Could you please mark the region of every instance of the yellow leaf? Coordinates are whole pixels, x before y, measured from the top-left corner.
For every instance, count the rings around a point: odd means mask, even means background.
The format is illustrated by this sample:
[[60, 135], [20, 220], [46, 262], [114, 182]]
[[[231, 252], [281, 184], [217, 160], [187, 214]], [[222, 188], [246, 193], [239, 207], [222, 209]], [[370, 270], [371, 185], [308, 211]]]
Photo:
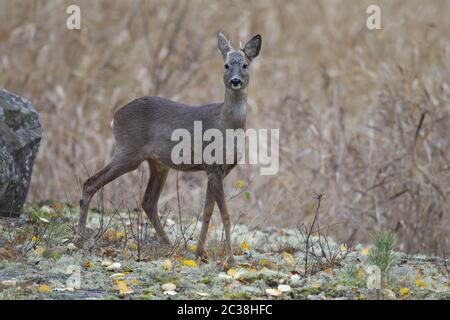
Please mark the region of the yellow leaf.
[[88, 261], [85, 265], [86, 268], [89, 269], [93, 268], [94, 266], [93, 262], [92, 261]]
[[192, 252], [196, 252], [197, 248], [197, 245], [191, 245], [189, 248], [190, 251]]
[[39, 241], [39, 237], [37, 236], [33, 236], [32, 239], [33, 242], [35, 242]]
[[358, 268], [356, 273], [359, 278], [363, 278], [364, 277], [366, 273], [364, 269], [360, 267]]
[[409, 295], [410, 291], [410, 289], [406, 287], [402, 287], [404, 288], [400, 288], [399, 291], [401, 297], [403, 297]]
[[244, 182], [243, 180], [239, 180], [235, 183], [235, 187], [239, 189], [242, 189], [244, 186]]
[[137, 250], [138, 248], [137, 244], [134, 242], [129, 242], [128, 244], [128, 248], [132, 250]]
[[340, 249], [341, 252], [347, 252], [348, 250], [348, 248], [346, 244], [341, 244]]
[[132, 293], [133, 293], [133, 291], [129, 289], [129, 288], [126, 282], [122, 280], [116, 280], [115, 282], [118, 288], [120, 294], [122, 295], [126, 295]]
[[193, 260], [183, 260], [183, 265], [194, 268], [195, 267], [197, 267], [197, 263]]
[[51, 288], [47, 285], [40, 285], [37, 290], [42, 293], [49, 293], [53, 292], [53, 289]]
[[134, 285], [139, 285], [141, 283], [139, 279], [134, 278], [134, 279], [131, 280], [131, 284]]
[[245, 241], [241, 243], [241, 249], [244, 251], [249, 251], [250, 249], [250, 245], [246, 242]]
[[269, 261], [268, 260], [263, 258], [263, 259], [260, 260], [260, 265], [265, 266], [269, 264]]
[[33, 251], [37, 254], [35, 255], [42, 256], [46, 250], [44, 247], [39, 246]]
[[416, 286], [420, 288], [426, 288], [427, 285], [425, 281], [423, 280], [421, 275], [419, 273], [416, 278]]
[[367, 256], [369, 253], [370, 249], [367, 247], [363, 248], [361, 251], [361, 255], [363, 256]]
[[284, 252], [282, 254], [283, 259], [290, 265], [293, 266], [295, 264], [295, 260], [293, 256], [290, 253]]
[[125, 231], [117, 231], [115, 235], [116, 239], [119, 240], [124, 238], [126, 234]]
[[237, 271], [236, 269], [232, 268], [228, 270], [227, 273], [229, 276], [234, 277], [236, 275]]
[[172, 262], [168, 259], [167, 259], [165, 260], [164, 260], [163, 264], [163, 268], [166, 272], [167, 271], [171, 270], [172, 266]]

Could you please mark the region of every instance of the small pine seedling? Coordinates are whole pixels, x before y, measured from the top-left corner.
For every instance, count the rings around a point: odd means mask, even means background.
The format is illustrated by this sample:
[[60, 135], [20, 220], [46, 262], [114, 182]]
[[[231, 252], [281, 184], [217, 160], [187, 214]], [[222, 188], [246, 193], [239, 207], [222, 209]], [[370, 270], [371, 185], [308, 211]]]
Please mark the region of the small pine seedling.
[[374, 235], [374, 245], [369, 252], [369, 260], [370, 264], [375, 265], [379, 267], [383, 278], [388, 280], [390, 269], [394, 266], [395, 262], [395, 256], [393, 251], [395, 242], [395, 234], [391, 231], [386, 231], [384, 232], [379, 232]]

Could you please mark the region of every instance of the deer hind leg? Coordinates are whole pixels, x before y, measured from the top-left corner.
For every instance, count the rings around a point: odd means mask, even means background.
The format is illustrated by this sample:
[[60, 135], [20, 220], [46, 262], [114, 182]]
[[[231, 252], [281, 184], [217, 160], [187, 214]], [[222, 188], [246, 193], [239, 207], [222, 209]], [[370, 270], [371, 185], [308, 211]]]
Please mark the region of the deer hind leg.
[[196, 254], [197, 258], [201, 257], [204, 252], [204, 248], [206, 240], [207, 233], [210, 221], [213, 213], [215, 201], [211, 183], [208, 181], [207, 187], [204, 207], [203, 212], [203, 218], [202, 225], [198, 242], [197, 247]]
[[220, 173], [209, 173], [208, 176], [209, 181], [211, 184], [214, 196], [216, 201], [219, 208], [225, 233], [226, 241], [226, 252], [228, 256], [227, 262], [231, 267], [234, 263], [234, 257], [232, 249], [231, 238], [231, 226], [230, 217], [227, 206], [224, 193], [223, 183], [223, 179], [224, 175]]
[[150, 176], [149, 180], [144, 196], [142, 203], [143, 208], [160, 238], [162, 239], [165, 244], [171, 246], [171, 242], [163, 228], [163, 227], [158, 216], [158, 201], [160, 196], [169, 171], [169, 168], [164, 168], [157, 166], [154, 162], [149, 161], [150, 171]]
[[90, 203], [95, 193], [104, 186], [120, 176], [137, 168], [141, 162], [141, 160], [137, 159], [135, 155], [120, 154], [122, 155], [115, 155], [110, 163], [91, 177], [86, 180], [83, 184], [82, 198], [80, 201], [80, 214], [77, 237], [77, 245], [82, 246], [85, 239], [85, 227]]

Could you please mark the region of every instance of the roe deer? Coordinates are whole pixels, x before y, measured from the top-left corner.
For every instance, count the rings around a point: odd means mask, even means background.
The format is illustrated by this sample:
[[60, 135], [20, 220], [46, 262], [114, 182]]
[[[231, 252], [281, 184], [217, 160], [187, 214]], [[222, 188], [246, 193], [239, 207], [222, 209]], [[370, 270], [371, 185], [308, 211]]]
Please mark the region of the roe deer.
[[195, 121], [201, 121], [203, 130], [210, 129], [218, 129], [225, 136], [225, 129], [245, 129], [247, 92], [249, 80], [249, 64], [259, 54], [262, 42], [261, 35], [256, 35], [240, 50], [233, 49], [223, 32], [217, 33], [218, 47], [224, 59], [224, 70], [225, 98], [223, 103], [217, 103], [200, 106], [190, 106], [157, 97], [143, 97], [130, 102], [115, 113], [113, 123], [113, 128], [116, 144], [111, 162], [84, 182], [80, 204], [80, 215], [78, 228], [77, 243], [82, 246], [85, 235], [85, 228], [89, 205], [94, 194], [106, 184], [126, 173], [135, 170], [144, 161], [148, 162], [150, 169], [150, 178], [141, 204], [157, 233], [165, 243], [170, 245], [170, 241], [164, 230], [158, 217], [158, 200], [170, 168], [181, 171], [205, 171], [208, 178], [202, 225], [196, 253], [197, 258], [202, 256], [209, 223], [214, 209], [214, 202], [217, 202], [225, 231], [227, 262], [232, 265], [234, 261], [232, 249], [230, 230], [230, 219], [224, 195], [223, 179], [238, 162], [218, 164], [219, 163], [207, 164], [203, 161], [199, 164], [175, 164], [171, 158], [171, 152], [176, 142], [171, 140], [172, 131], [180, 128], [187, 129], [192, 135]]

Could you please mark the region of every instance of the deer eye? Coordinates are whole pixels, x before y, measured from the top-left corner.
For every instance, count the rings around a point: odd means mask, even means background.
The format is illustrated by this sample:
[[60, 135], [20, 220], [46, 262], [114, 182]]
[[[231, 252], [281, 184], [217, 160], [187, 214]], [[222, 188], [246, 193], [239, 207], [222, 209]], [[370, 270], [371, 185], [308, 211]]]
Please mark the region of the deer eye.
[[225, 63], [224, 68], [228, 70], [229, 69], [229, 65], [227, 63], [226, 65]]
[[248, 64], [243, 64], [242, 68], [243, 67], [245, 69], [249, 68], [248, 67]]

